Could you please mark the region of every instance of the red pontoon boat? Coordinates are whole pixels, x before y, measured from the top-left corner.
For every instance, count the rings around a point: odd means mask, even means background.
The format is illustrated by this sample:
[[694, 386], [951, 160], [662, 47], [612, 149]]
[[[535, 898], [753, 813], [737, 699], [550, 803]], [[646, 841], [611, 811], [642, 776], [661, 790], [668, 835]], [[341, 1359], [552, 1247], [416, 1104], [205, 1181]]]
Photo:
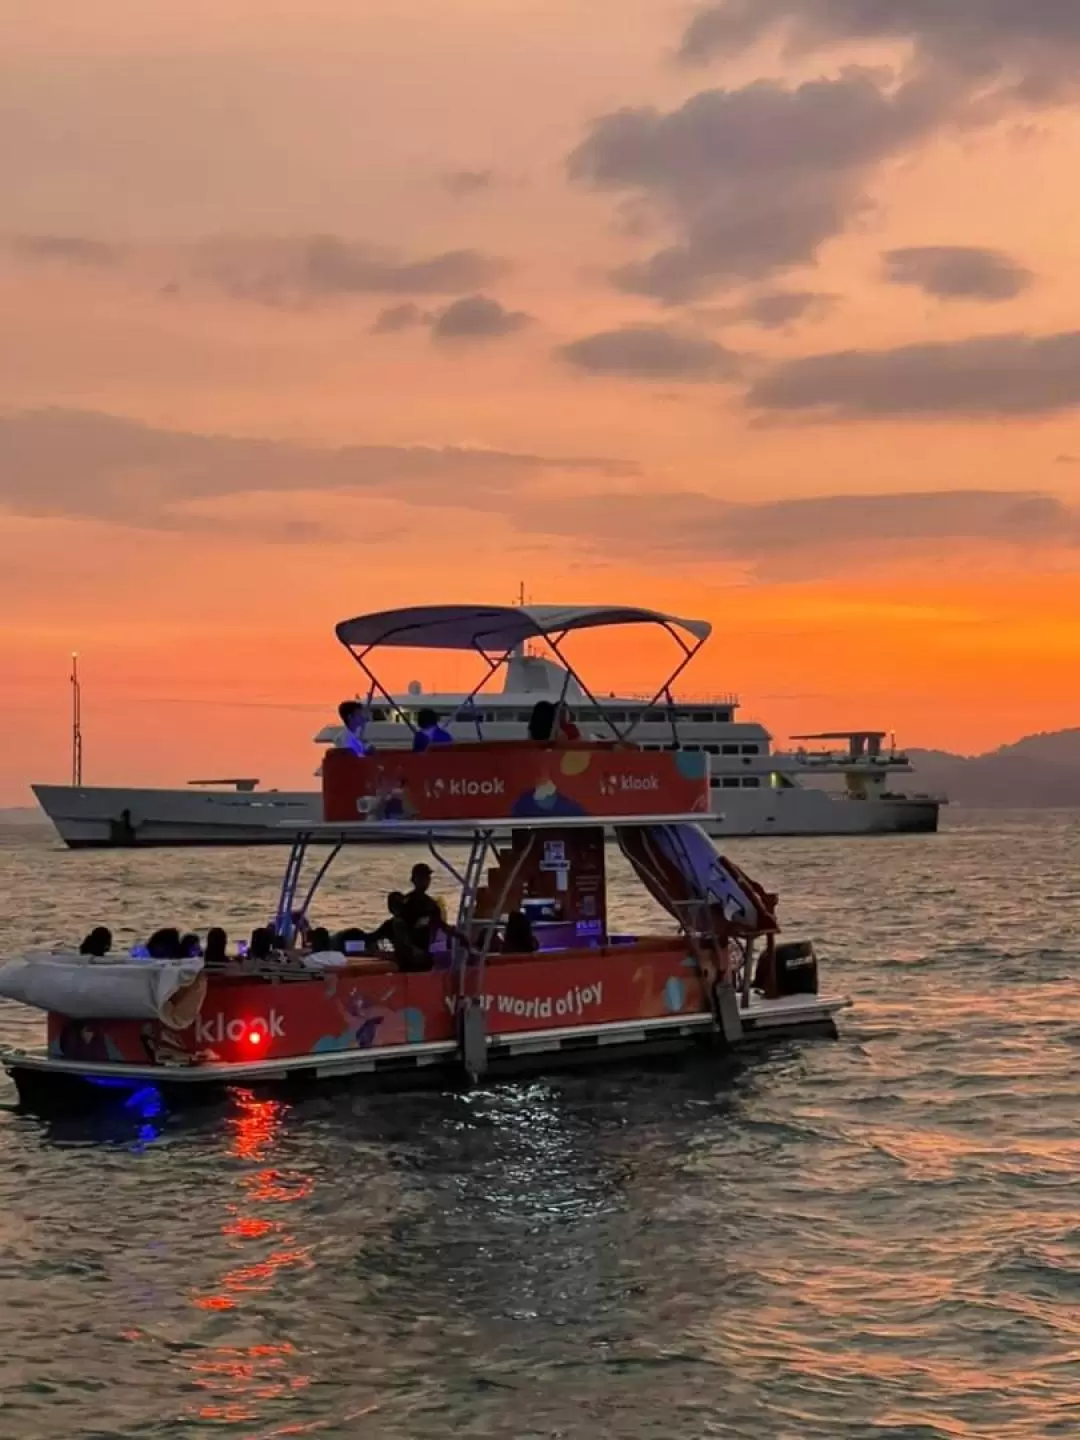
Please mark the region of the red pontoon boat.
[[[24, 1104], [80, 1106], [153, 1085], [177, 1100], [235, 1085], [254, 1087], [359, 1077], [384, 1085], [475, 1083], [485, 1078], [800, 1033], [835, 1033], [834, 1015], [850, 1001], [819, 995], [816, 957], [809, 943], [780, 943], [775, 898], [718, 853], [698, 823], [709, 805], [706, 755], [683, 752], [642, 752], [613, 723], [610, 740], [483, 741], [432, 746], [421, 753], [329, 751], [323, 765], [324, 823], [298, 835], [289, 855], [274, 924], [282, 951], [257, 964], [239, 958], [211, 971], [199, 960], [154, 962], [57, 954], [27, 957], [0, 970], [0, 994], [47, 1010], [47, 1043], [39, 1050], [0, 1053]], [[373, 834], [424, 839], [460, 894], [447, 949], [423, 956], [423, 969], [380, 954], [312, 953], [300, 944], [323, 880], [345, 846]], [[490, 676], [521, 643], [543, 639], [584, 689], [561, 649], [568, 633], [607, 625], [657, 623], [682, 647], [677, 675], [709, 635], [709, 625], [635, 608], [442, 606], [386, 612], [341, 623], [336, 630], [379, 692], [386, 693], [367, 663], [376, 646], [479, 651]], [[608, 912], [606, 830], [670, 924], [668, 933], [620, 934]], [[533, 916], [529, 949], [507, 950], [506, 920], [514, 912]]]

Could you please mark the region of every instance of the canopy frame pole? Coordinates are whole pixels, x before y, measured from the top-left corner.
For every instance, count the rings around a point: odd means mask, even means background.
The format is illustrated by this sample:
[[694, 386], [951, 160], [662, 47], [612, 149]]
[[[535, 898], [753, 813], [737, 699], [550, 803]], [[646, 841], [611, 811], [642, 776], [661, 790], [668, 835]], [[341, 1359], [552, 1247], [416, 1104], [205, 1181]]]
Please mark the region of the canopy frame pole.
[[366, 657], [377, 646], [371, 645], [367, 646], [363, 651], [358, 653], [352, 645], [346, 645], [347, 649], [370, 682], [372, 695], [377, 691], [387, 702], [392, 712], [396, 712], [398, 718], [402, 719], [411, 732], [415, 735], [417, 730], [407, 712], [401, 709], [398, 702], [383, 686], [366, 662]]
[[507, 650], [499, 657], [493, 660], [474, 636], [472, 647], [488, 667], [487, 671], [466, 697], [462, 707], [472, 709], [474, 713], [474, 722], [478, 739], [483, 739], [482, 723], [475, 704], [476, 697], [501, 666], [506, 663], [513, 652], [513, 647]]
[[479, 954], [482, 971], [481, 977], [483, 981], [483, 971], [502, 912], [509, 896], [528, 860], [532, 856], [539, 831], [529, 830], [529, 839], [511, 868], [498, 895], [495, 908], [496, 914], [486, 922], [486, 930]]
[[602, 702], [596, 697], [582, 677], [574, 668], [560, 648], [560, 642], [568, 632], [564, 631], [558, 635], [550, 634], [543, 636], [553, 652], [564, 668], [580, 687], [617, 741], [622, 741], [625, 737], [610, 717]]
[[277, 915], [275, 919], [275, 932], [288, 943], [292, 940], [292, 911], [295, 895], [311, 836], [311, 831], [303, 830], [297, 833], [290, 851], [280, 893]]
[[646, 710], [654, 708], [662, 697], [667, 697], [668, 704], [672, 709], [672, 723], [674, 740], [678, 744], [678, 736], [674, 719], [672, 687], [675, 682], [692, 661], [704, 644], [708, 636], [699, 639], [690, 647], [670, 624], [664, 621], [659, 623], [672, 637], [684, 653], [681, 661], [648, 703], [638, 714], [637, 718], [631, 722], [623, 738], [628, 738], [640, 722]]
[[437, 836], [429, 835], [427, 845], [429, 852], [436, 861], [454, 880], [459, 886], [464, 887], [466, 882], [463, 876], [437, 848]]
[[[457, 927], [462, 935], [467, 935], [471, 946], [470, 930], [475, 910], [476, 898], [489, 850], [492, 846], [494, 832], [490, 830], [476, 830], [473, 835], [472, 845], [463, 880], [458, 910]], [[459, 994], [463, 994], [463, 966], [459, 979]], [[464, 961], [465, 957], [457, 957]]]
[[[299, 911], [295, 912], [299, 919], [304, 919], [324, 878], [343, 847], [344, 841], [338, 841], [331, 849], [329, 854], [318, 870], [309, 888]], [[290, 926], [292, 918], [290, 915]]]

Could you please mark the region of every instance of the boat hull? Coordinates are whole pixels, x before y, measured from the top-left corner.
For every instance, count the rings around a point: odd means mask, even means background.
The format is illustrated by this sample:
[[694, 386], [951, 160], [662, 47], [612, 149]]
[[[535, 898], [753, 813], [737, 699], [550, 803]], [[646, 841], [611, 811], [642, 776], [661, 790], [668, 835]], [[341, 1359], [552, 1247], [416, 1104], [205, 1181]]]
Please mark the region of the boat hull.
[[[273, 845], [292, 844], [294, 822], [297, 828], [322, 821], [322, 797], [316, 792], [246, 792], [35, 785], [34, 794], [65, 844], [72, 849]], [[909, 797], [858, 799], [808, 787], [712, 790], [713, 813], [704, 819], [705, 830], [715, 838], [766, 836], [796, 837], [922, 833], [937, 831], [940, 807], [937, 800]]]
[[[135, 1102], [142, 1093], [153, 1089], [171, 1107], [216, 1103], [232, 1089], [288, 1091], [347, 1085], [381, 1090], [444, 1089], [469, 1085], [456, 1039], [431, 1043], [394, 1045], [314, 1055], [283, 1056], [259, 1061], [172, 1067], [162, 1065], [71, 1061], [41, 1052], [8, 1051], [0, 1059], [15, 1083], [22, 1107], [41, 1113], [78, 1113]], [[488, 1035], [484, 1084], [585, 1067], [671, 1060], [704, 1050], [722, 1052], [794, 1037], [836, 1037], [835, 1016], [851, 1002], [835, 997], [795, 996], [777, 1000], [754, 999], [740, 1013], [743, 1033], [734, 1042], [725, 1041], [712, 1014], [703, 1012], [630, 1021]]]

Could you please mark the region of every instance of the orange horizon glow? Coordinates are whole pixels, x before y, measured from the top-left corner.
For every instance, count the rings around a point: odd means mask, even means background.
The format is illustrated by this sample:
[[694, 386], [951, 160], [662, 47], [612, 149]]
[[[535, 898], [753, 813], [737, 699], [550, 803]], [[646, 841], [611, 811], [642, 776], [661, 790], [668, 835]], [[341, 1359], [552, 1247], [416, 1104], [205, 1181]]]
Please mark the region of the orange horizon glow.
[[[1080, 725], [1080, 396], [1015, 409], [992, 373], [1013, 343], [1080, 331], [1070, 180], [1080, 156], [1080, 112], [1068, 87], [916, 126], [834, 192], [845, 213], [812, 253], [755, 279], [749, 266], [686, 300], [645, 294], [610, 277], [683, 240], [694, 193], [639, 186], [581, 182], [567, 167], [603, 115], [673, 115], [706, 90], [838, 82], [852, 60], [908, 74], [910, 45], [789, 51], [778, 36], [694, 68], [675, 62], [685, 11], [640, 0], [541, 0], [524, 14], [493, 0], [296, 1], [204, 0], [167, 14], [100, 0], [92, 23], [64, 0], [65, 22], [27, 11], [12, 22], [3, 72], [21, 147], [4, 161], [5, 211], [0, 238], [0, 576], [0, 807], [31, 804], [30, 782], [67, 780], [70, 767], [70, 653], [81, 657], [86, 784], [173, 785], [212, 775], [251, 775], [280, 788], [313, 788], [314, 734], [364, 681], [331, 632], [343, 616], [412, 603], [512, 602], [522, 581], [537, 603], [635, 603], [712, 621], [715, 635], [683, 680], [684, 694], [731, 693], [775, 735], [864, 726], [895, 732], [900, 744], [979, 753], [1031, 733]], [[754, 407], [755, 388], [800, 359], [976, 341], [990, 343], [983, 378], [997, 400], [933, 414], [892, 408], [888, 383], [870, 397], [878, 411]], [[969, 247], [1002, 255], [1025, 276], [1009, 298], [945, 298], [883, 278], [884, 253], [922, 247]], [[667, 331], [717, 357], [715, 368], [654, 374], [591, 373], [570, 358], [576, 341], [629, 328]], [[631, 632], [573, 650], [597, 691], [640, 691], [662, 678], [669, 652]], [[387, 660], [391, 686], [470, 687], [468, 664], [419, 654]], [[775, 328], [747, 317], [762, 294], [809, 291], [829, 302]], [[476, 293], [499, 303], [480, 336], [439, 332], [453, 304]], [[1067, 337], [1063, 354], [1035, 343], [1030, 363], [1073, 394]], [[321, 272], [304, 246], [313, 238], [333, 242]], [[868, 502], [901, 497], [883, 521]]]

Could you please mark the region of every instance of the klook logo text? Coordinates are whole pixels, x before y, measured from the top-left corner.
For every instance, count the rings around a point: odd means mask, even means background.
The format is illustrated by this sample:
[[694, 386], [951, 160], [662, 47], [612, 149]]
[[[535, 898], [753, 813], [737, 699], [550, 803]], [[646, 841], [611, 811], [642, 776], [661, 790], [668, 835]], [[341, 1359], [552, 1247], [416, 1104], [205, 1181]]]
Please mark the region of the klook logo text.
[[260, 1033], [267, 1038], [279, 1038], [284, 1036], [283, 1016], [275, 1009], [271, 1009], [268, 1016], [258, 1016], [248, 1020], [234, 1018], [227, 1021], [222, 1011], [210, 1017], [199, 1017], [196, 1021], [196, 1041], [201, 1044], [219, 1044], [227, 1040], [237, 1042], [249, 1035]]

